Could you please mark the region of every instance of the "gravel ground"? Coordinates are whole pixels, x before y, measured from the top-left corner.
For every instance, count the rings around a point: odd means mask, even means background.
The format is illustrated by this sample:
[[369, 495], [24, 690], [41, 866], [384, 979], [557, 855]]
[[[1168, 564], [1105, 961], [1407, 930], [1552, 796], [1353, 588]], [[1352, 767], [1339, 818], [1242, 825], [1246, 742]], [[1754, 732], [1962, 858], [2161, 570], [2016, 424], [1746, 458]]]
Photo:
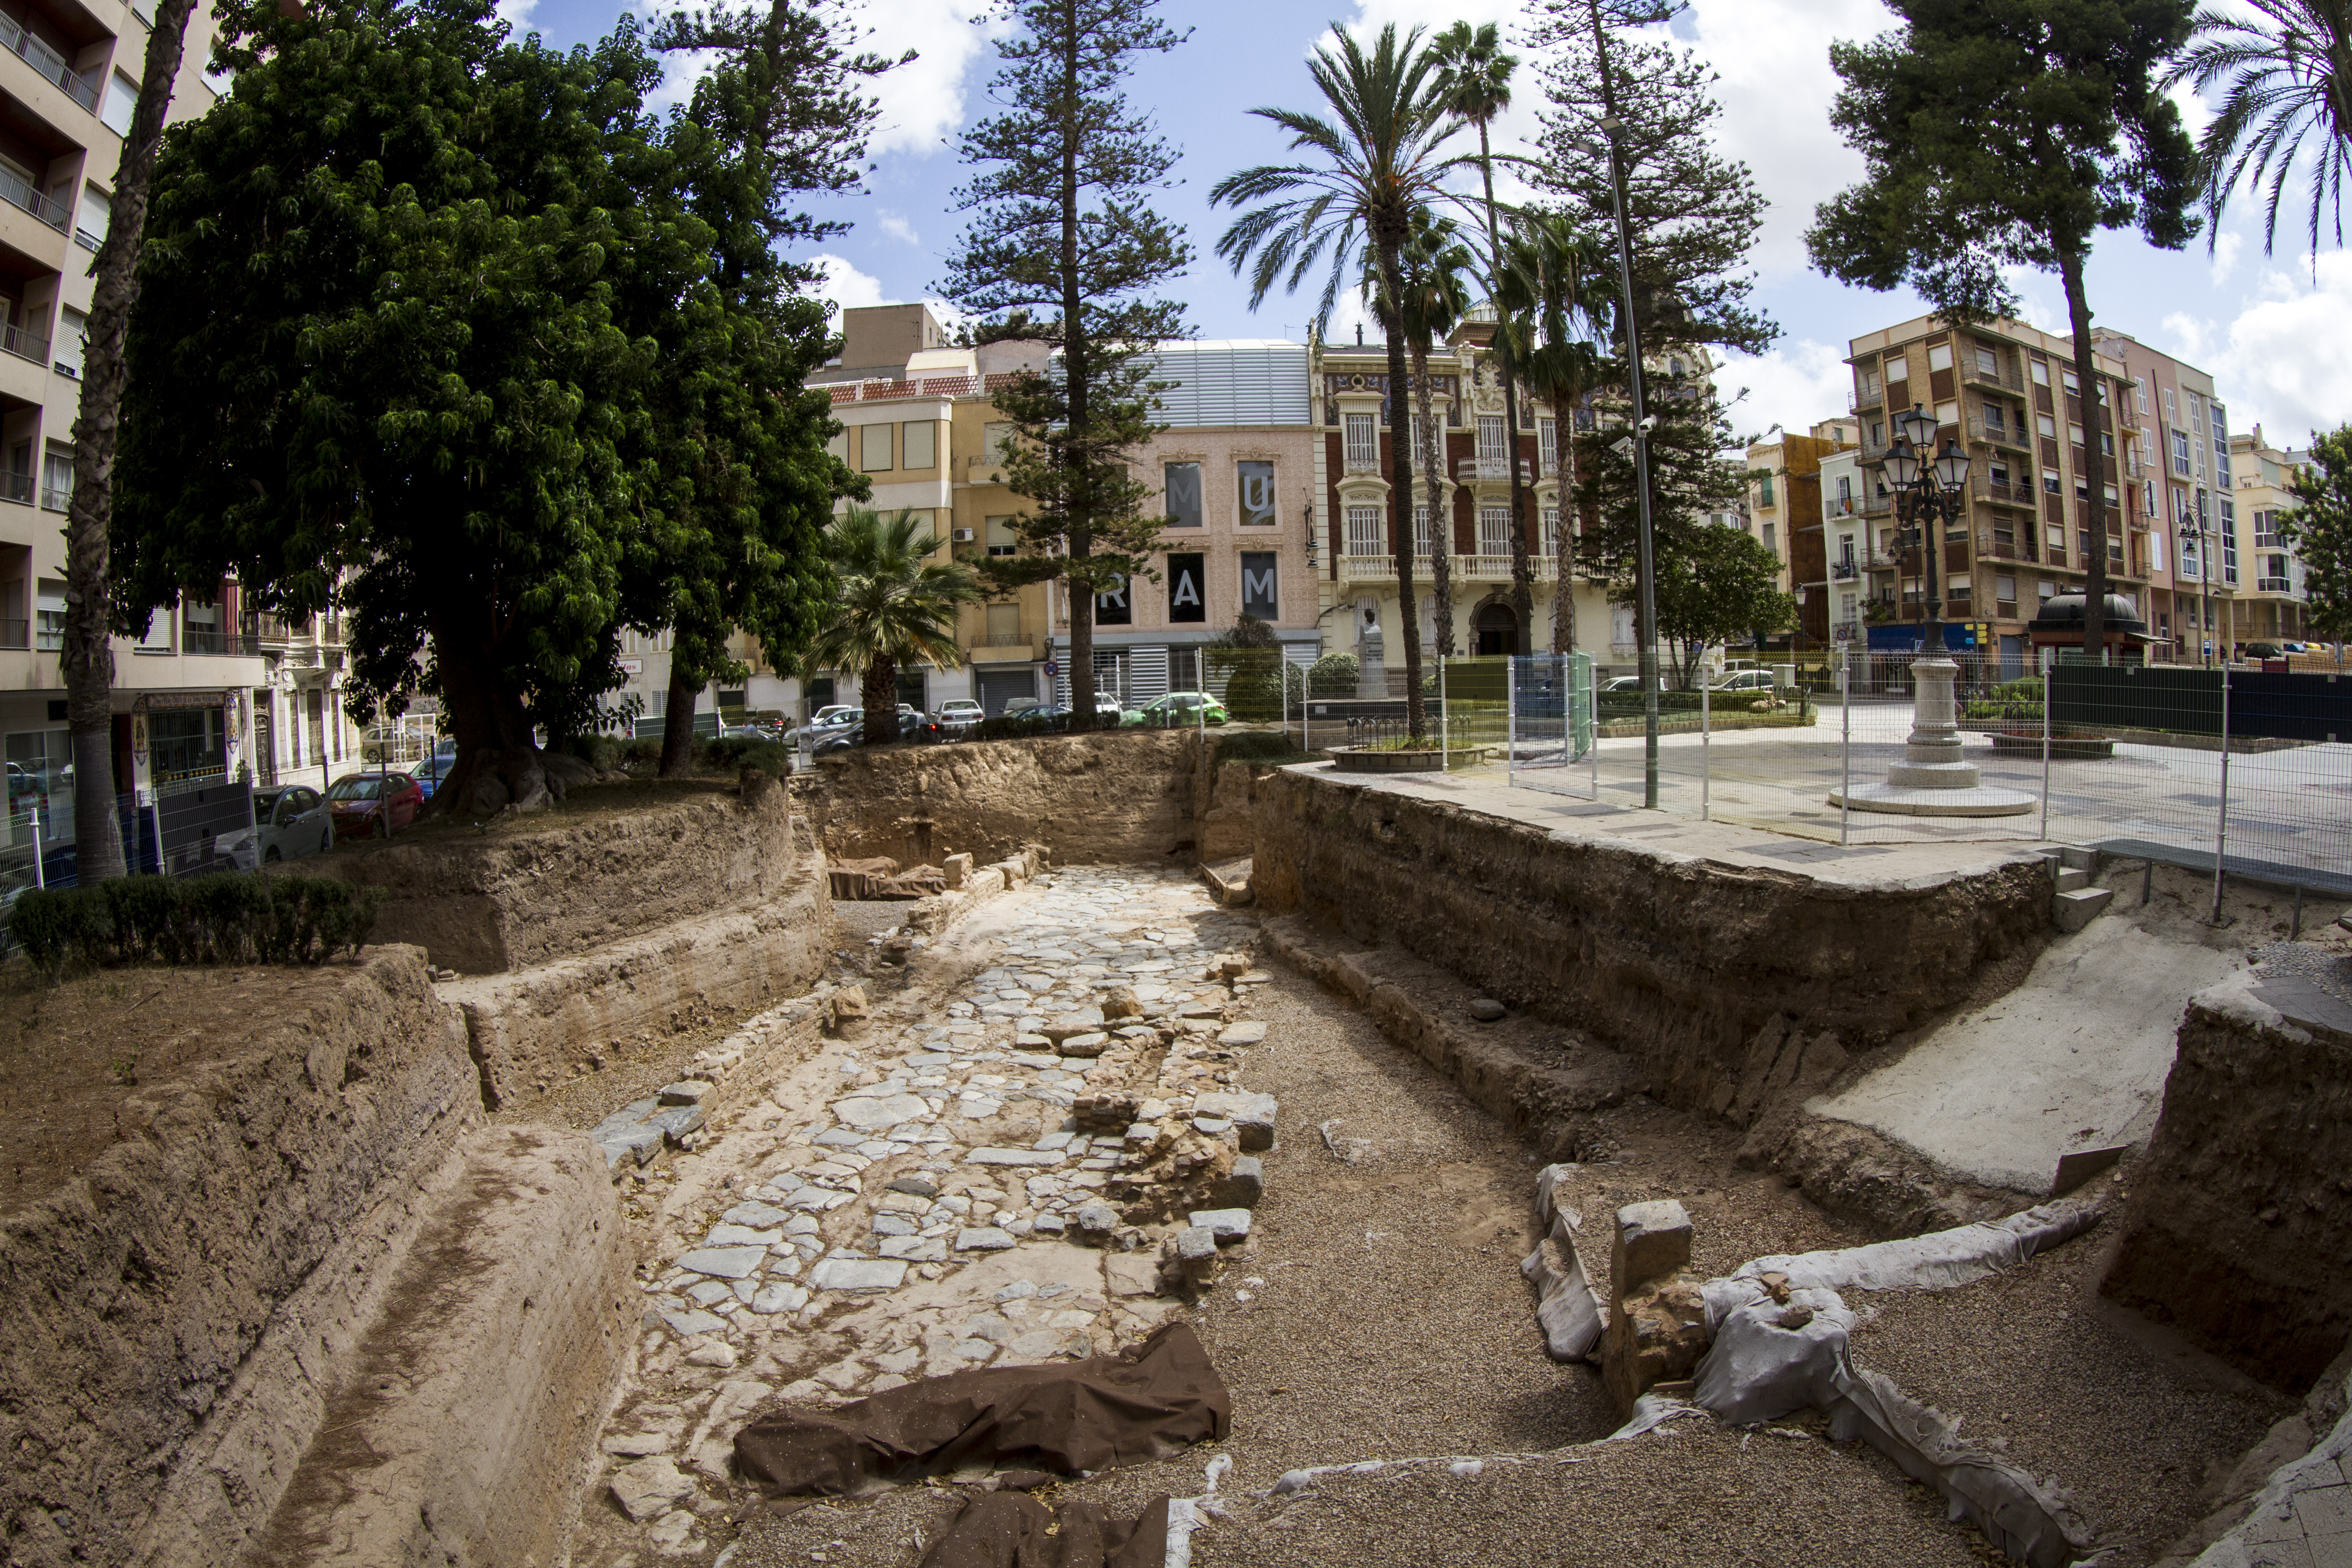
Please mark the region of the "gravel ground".
[[2297, 975], [2310, 980], [2326, 993], [2341, 1000], [2352, 1001], [2352, 956], [2311, 943], [2281, 942], [2256, 948], [2248, 956], [2263, 974]]
[[1894, 1377], [1907, 1394], [1961, 1419], [1964, 1436], [1999, 1449], [2032, 1474], [2055, 1481], [2085, 1515], [2102, 1544], [2116, 1547], [2116, 1568], [2151, 1562], [2209, 1511], [2208, 1483], [2218, 1482], [2273, 1423], [2298, 1405], [2096, 1293], [2117, 1235], [2098, 1233], [1973, 1287], [1939, 1293], [1848, 1293], [1848, 1306], [1869, 1317], [1852, 1340], [1856, 1361]]

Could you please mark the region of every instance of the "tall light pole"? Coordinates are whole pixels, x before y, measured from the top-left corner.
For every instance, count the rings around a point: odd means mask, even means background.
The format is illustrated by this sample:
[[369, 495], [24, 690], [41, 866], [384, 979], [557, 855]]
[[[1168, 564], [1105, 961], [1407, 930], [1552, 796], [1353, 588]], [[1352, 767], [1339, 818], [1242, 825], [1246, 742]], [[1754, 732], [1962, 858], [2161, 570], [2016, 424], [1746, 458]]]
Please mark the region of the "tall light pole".
[[1922, 656], [1939, 658], [1945, 652], [1940, 618], [1939, 565], [1947, 524], [1959, 514], [1971, 460], [1954, 439], [1948, 439], [1941, 455], [1934, 450], [1937, 421], [1916, 402], [1909, 412], [1893, 416], [1894, 439], [1880, 466], [1902, 526], [1898, 546], [1916, 537], [1925, 560], [1925, 595], [1922, 606]]
[[2201, 665], [2210, 668], [2213, 644], [2210, 639], [2210, 530], [2202, 516], [2184, 517], [2180, 531], [2180, 538], [2183, 542], [2195, 541], [2200, 559], [2199, 635]]

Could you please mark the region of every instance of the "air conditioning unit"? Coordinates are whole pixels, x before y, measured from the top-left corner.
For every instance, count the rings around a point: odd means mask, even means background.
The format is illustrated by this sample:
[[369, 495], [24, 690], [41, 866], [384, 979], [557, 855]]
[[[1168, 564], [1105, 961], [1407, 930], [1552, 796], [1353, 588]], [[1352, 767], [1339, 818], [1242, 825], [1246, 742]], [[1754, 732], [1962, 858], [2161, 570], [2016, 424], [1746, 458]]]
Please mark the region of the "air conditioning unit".
[[952, 542], [964, 543], [972, 542], [976, 536], [976, 530], [970, 528], [956, 528], [951, 531]]

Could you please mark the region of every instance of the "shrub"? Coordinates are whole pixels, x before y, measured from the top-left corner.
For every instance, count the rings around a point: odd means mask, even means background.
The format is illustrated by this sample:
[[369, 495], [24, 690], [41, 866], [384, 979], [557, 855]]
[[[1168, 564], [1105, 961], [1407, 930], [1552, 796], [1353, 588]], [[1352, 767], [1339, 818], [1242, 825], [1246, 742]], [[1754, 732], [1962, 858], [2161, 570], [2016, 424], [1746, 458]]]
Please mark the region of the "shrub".
[[566, 749], [601, 773], [613, 771], [620, 767], [632, 742], [609, 735], [588, 733], [572, 737], [566, 744]]
[[1241, 721], [1257, 722], [1279, 721], [1285, 711], [1284, 672], [1277, 655], [1244, 658], [1229, 653], [1221, 658], [1213, 652], [1210, 657], [1213, 672], [1223, 664], [1230, 671], [1225, 681], [1223, 702], [1231, 717]]
[[698, 757], [704, 765], [722, 770], [753, 767], [778, 778], [791, 773], [791, 753], [783, 745], [770, 740], [730, 737], [698, 742]]
[[1358, 690], [1360, 679], [1360, 665], [1354, 655], [1335, 651], [1323, 655], [1315, 661], [1307, 674], [1307, 688], [1309, 695], [1324, 697], [1353, 697]]
[[315, 963], [341, 952], [359, 952], [377, 920], [386, 890], [327, 878], [225, 873], [183, 879], [146, 874], [112, 879], [94, 889], [32, 889], [19, 896], [10, 914], [7, 930], [33, 964], [54, 979], [68, 966], [95, 968], [157, 958], [167, 963], [262, 962]]
[[659, 763], [662, 742], [659, 737], [646, 737], [627, 740], [620, 742], [620, 758], [624, 765], [655, 765]]
[[1296, 758], [1299, 753], [1296, 742], [1289, 735], [1277, 731], [1238, 731], [1221, 736], [1215, 745], [1213, 755], [1217, 763]]

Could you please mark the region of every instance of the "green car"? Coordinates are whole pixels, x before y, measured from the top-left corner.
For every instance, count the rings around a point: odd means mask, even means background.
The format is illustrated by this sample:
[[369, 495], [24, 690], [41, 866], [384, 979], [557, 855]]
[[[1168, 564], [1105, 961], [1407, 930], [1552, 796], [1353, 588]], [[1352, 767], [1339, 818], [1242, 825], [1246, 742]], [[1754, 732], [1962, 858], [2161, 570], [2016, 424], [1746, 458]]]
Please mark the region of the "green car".
[[1224, 706], [1211, 695], [1196, 692], [1171, 692], [1139, 708], [1122, 712], [1120, 727], [1150, 727], [1169, 728], [1200, 724], [1224, 725], [1230, 717]]

